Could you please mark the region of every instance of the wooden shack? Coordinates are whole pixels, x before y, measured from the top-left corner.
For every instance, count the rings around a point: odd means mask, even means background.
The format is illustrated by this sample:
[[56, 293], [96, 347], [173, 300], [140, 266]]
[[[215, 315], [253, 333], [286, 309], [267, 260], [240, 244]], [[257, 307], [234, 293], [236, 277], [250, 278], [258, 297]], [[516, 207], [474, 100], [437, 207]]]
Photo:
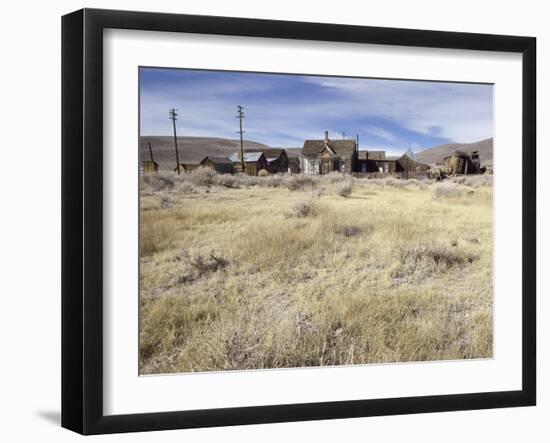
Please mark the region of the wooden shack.
[[[244, 159], [245, 169], [244, 173], [247, 175], [256, 176], [260, 170], [267, 169], [268, 164], [265, 156], [263, 152], [244, 152]], [[235, 173], [243, 173], [241, 164], [240, 155], [237, 151], [229, 157], [234, 166]]]
[[230, 159], [226, 157], [206, 156], [199, 164], [200, 167], [206, 167], [214, 170], [219, 173], [224, 174], [234, 174], [234, 164]]
[[148, 174], [157, 173], [158, 171], [158, 165], [155, 161], [149, 160], [146, 160], [142, 161], [142, 169], [144, 174]]
[[426, 173], [430, 169], [429, 165], [416, 161], [406, 154], [401, 155], [403, 156], [386, 156], [381, 160], [369, 160], [368, 164], [368, 170], [365, 172], [376, 172], [371, 170], [374, 163], [378, 172], [386, 174], [396, 175], [400, 175], [406, 178], [410, 175], [422, 174]]
[[285, 149], [281, 148], [261, 148], [255, 148], [245, 149], [245, 152], [262, 152], [266, 158], [267, 164], [267, 170], [271, 173], [287, 173], [289, 168], [289, 159]]
[[376, 151], [366, 150], [368, 151], [360, 151], [358, 155], [357, 168], [357, 172], [368, 173], [375, 173], [382, 172], [385, 166], [380, 162], [384, 162], [386, 159], [386, 155], [385, 151], [378, 150]]
[[297, 173], [301, 172], [300, 163], [300, 158], [298, 157], [288, 157], [288, 172], [291, 173]]

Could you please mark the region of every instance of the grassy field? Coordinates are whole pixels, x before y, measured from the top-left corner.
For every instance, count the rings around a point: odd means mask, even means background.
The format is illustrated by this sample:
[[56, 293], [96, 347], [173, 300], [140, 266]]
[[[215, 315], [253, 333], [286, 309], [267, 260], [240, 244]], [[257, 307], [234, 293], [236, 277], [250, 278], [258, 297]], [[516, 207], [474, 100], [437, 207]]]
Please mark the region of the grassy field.
[[336, 175], [312, 178], [301, 176], [240, 177], [211, 175], [207, 170], [180, 176], [166, 173], [142, 177], [141, 192], [140, 371], [144, 374], [241, 369], [293, 367], [480, 358], [492, 357], [493, 330], [492, 241], [492, 181], [490, 176], [459, 178], [442, 184], [390, 179], [352, 179]]

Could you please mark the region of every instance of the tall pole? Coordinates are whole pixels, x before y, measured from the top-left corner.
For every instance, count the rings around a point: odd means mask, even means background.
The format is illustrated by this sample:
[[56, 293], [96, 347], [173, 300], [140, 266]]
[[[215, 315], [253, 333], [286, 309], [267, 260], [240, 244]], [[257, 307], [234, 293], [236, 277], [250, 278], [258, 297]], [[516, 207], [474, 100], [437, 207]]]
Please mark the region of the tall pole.
[[151, 144], [149, 141], [148, 144], [150, 154], [150, 158], [151, 162], [154, 162], [153, 154]]
[[178, 148], [177, 144], [176, 123], [177, 118], [178, 114], [176, 113], [177, 109], [171, 108], [169, 111], [169, 117], [172, 121], [173, 123], [174, 143], [176, 155], [177, 167], [176, 169], [179, 176], [180, 173], [180, 166]]
[[235, 117], [239, 119], [239, 131], [238, 131], [240, 135], [240, 147], [239, 160], [241, 164], [241, 173], [245, 173], [244, 149], [243, 142], [243, 123], [242, 121], [244, 117], [243, 107], [240, 105], [238, 105], [237, 108], [238, 115]]

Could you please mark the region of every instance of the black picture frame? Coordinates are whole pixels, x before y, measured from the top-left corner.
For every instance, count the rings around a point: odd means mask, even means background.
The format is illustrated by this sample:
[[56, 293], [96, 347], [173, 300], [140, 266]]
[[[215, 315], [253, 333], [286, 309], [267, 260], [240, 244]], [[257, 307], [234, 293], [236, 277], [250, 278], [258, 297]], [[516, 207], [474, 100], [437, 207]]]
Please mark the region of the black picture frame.
[[[82, 434], [95, 434], [326, 419], [526, 406], [536, 405], [536, 79], [536, 38], [525, 37], [432, 31], [205, 16], [83, 9], [64, 16], [62, 20], [62, 426]], [[517, 391], [491, 392], [298, 404], [290, 404], [106, 416], [103, 412], [102, 274], [103, 264], [103, 173], [102, 122], [103, 30], [108, 28], [324, 41], [522, 53], [523, 76], [522, 119], [522, 185], [523, 207], [522, 222], [522, 389]]]

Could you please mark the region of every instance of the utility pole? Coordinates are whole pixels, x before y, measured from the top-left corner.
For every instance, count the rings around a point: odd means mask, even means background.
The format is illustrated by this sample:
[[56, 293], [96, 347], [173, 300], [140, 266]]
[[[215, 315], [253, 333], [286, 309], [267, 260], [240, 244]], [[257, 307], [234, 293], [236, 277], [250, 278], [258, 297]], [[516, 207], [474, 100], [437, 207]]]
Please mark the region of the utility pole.
[[152, 143], [148, 142], [149, 151], [150, 155], [150, 158], [151, 162], [154, 162], [153, 154], [151, 144]]
[[345, 139], [345, 130], [342, 134], [342, 138]]
[[177, 144], [176, 123], [177, 118], [178, 114], [176, 113], [177, 109], [171, 108], [169, 111], [169, 118], [172, 120], [173, 124], [174, 141], [176, 156], [177, 166], [177, 170], [178, 176], [180, 173], [180, 166], [178, 148]]
[[359, 152], [359, 134], [356, 134], [356, 141], [357, 149]]
[[239, 119], [239, 129], [238, 133], [240, 134], [240, 149], [239, 160], [241, 164], [241, 173], [245, 173], [244, 149], [243, 144], [243, 133], [246, 131], [243, 131], [243, 125], [242, 121], [244, 117], [243, 107], [240, 105], [238, 105], [237, 108], [238, 115], [235, 117]]

